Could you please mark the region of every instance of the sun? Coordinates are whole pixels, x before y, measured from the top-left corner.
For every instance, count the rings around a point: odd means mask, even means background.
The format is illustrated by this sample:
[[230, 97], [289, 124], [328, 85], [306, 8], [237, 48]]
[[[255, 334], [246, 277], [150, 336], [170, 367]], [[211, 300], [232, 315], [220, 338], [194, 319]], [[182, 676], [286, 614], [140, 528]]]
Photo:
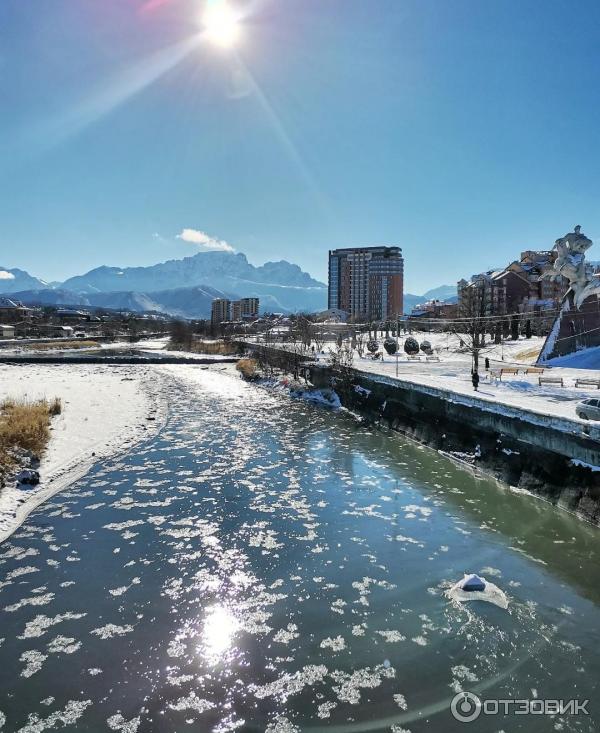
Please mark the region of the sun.
[[224, 48], [229, 48], [236, 44], [240, 35], [240, 28], [239, 19], [236, 14], [224, 0], [214, 0], [208, 6], [203, 16], [202, 21], [207, 39], [214, 44]]

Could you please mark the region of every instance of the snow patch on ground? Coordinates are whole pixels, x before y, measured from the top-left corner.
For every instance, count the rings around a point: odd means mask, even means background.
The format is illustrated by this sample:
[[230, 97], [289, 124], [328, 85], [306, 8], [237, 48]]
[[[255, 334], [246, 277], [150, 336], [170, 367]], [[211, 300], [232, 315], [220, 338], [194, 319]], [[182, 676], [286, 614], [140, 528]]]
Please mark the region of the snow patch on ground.
[[[159, 399], [161, 383], [158, 370], [144, 366], [64, 365], [0, 365], [0, 395], [32, 400], [59, 397], [63, 405], [62, 413], [52, 420], [50, 441], [40, 466], [41, 483], [35, 487], [19, 487], [10, 484], [0, 490], [0, 543], [12, 534], [34, 508], [87, 472], [96, 460], [132, 446], [138, 441], [148, 436], [161, 425], [164, 412], [164, 400]], [[147, 416], [154, 416], [154, 420], [146, 421]]]
[[587, 463], [578, 459], [571, 459], [571, 465], [577, 466], [591, 470], [593, 472], [600, 472], [600, 466], [595, 465], [593, 464]]
[[576, 369], [587, 369], [600, 370], [600, 346], [582, 350], [568, 355], [547, 360], [545, 364], [552, 366], [557, 366]]

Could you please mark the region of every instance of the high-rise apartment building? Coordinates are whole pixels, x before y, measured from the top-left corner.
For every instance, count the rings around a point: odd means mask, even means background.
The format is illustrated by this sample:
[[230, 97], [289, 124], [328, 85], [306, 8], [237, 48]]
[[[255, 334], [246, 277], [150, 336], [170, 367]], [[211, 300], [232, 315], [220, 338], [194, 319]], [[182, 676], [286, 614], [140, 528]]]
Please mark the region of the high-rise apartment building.
[[239, 321], [258, 317], [259, 307], [259, 298], [253, 297], [249, 297], [234, 301], [227, 299], [215, 299], [212, 301], [211, 314], [211, 323], [216, 324], [228, 321]]
[[259, 309], [259, 298], [253, 297], [246, 298], [243, 298], [237, 301], [233, 301], [231, 304], [231, 321], [237, 321], [244, 320], [258, 317]]
[[212, 300], [211, 311], [211, 322], [213, 325], [217, 325], [223, 322], [230, 320], [231, 306], [231, 301], [228, 299], [221, 298]]
[[401, 248], [396, 246], [379, 246], [330, 250], [329, 255], [329, 279], [328, 308], [346, 311], [354, 321], [367, 320], [386, 320], [395, 318], [403, 314], [403, 258]]

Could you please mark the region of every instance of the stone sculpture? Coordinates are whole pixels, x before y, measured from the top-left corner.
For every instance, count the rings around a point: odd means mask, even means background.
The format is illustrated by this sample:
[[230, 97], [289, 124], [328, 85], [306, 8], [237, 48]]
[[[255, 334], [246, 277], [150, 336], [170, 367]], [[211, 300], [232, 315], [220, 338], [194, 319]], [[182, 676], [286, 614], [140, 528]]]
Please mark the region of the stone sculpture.
[[561, 275], [568, 279], [570, 287], [567, 296], [571, 295], [575, 306], [578, 310], [589, 295], [600, 294], [600, 279], [592, 277], [585, 259], [585, 253], [592, 245], [592, 241], [581, 232], [581, 226], [577, 225], [572, 232], [556, 240], [554, 248], [557, 253], [557, 257], [554, 263], [554, 269], [544, 273], [544, 277], [551, 279], [558, 279]]

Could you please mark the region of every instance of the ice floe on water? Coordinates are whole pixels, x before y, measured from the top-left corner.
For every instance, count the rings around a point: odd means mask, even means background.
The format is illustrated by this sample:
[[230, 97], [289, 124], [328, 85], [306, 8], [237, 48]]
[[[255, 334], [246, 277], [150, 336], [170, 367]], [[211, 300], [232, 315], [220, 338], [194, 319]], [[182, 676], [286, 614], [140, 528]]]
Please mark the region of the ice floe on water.
[[109, 729], [114, 731], [118, 731], [121, 733], [137, 733], [141, 720], [140, 716], [130, 719], [128, 722], [120, 712], [109, 717], [106, 721]]
[[322, 640], [320, 644], [320, 648], [329, 648], [335, 652], [340, 651], [346, 648], [346, 642], [342, 636], [338, 636], [334, 638], [327, 638]]
[[297, 639], [300, 635], [298, 632], [298, 628], [296, 624], [290, 623], [285, 629], [281, 629], [275, 633], [273, 637], [273, 641], [284, 644], [288, 644], [295, 639]]
[[407, 710], [408, 706], [404, 695], [400, 693], [397, 693], [393, 695], [393, 699], [396, 704], [399, 708], [403, 710]]
[[26, 678], [30, 677], [41, 670], [43, 664], [47, 658], [49, 657], [36, 650], [29, 650], [22, 653], [20, 657], [21, 662], [25, 663], [25, 667], [21, 672], [21, 676]]
[[481, 578], [484, 588], [475, 590], [467, 590], [463, 589], [463, 585], [469, 576], [465, 575], [464, 578], [459, 581], [446, 591], [447, 597], [453, 601], [460, 603], [474, 601], [482, 601], [490, 603], [504, 609], [508, 609], [508, 599], [505, 593], [499, 587], [483, 578]]
[[59, 635], [52, 640], [47, 646], [47, 648], [50, 653], [57, 653], [72, 654], [81, 648], [81, 642], [76, 640], [75, 638]]
[[6, 580], [12, 580], [18, 577], [35, 572], [39, 572], [39, 568], [32, 566], [23, 566], [25, 567], [20, 567], [10, 572], [6, 576]]
[[23, 598], [16, 602], [5, 607], [4, 610], [9, 612], [13, 612], [17, 611], [23, 607], [28, 605], [35, 606], [47, 605], [55, 598], [55, 594], [51, 592], [45, 593], [40, 592], [40, 594], [29, 597]]
[[367, 667], [356, 670], [350, 673], [337, 670], [331, 672], [330, 675], [334, 683], [332, 688], [341, 702], [347, 702], [354, 705], [360, 703], [362, 691], [366, 689], [372, 689], [380, 686], [384, 678], [393, 679], [396, 675], [396, 670], [390, 665], [381, 664], [374, 667]]
[[75, 700], [68, 701], [64, 709], [54, 712], [46, 718], [42, 718], [36, 713], [30, 713], [28, 717], [28, 723], [24, 726], [18, 729], [17, 733], [41, 733], [45, 730], [56, 728], [59, 724], [63, 727], [74, 726], [84, 713], [87, 708], [92, 705], [92, 701], [88, 699], [79, 701]]
[[375, 633], [382, 637], [386, 642], [391, 643], [401, 642], [406, 640], [406, 637], [397, 630], [377, 630]]
[[184, 656], [187, 647], [180, 639], [174, 639], [169, 642], [167, 653], [169, 657], [175, 658]]
[[275, 720], [269, 723], [265, 729], [265, 733], [300, 733], [300, 728], [294, 724], [285, 716], [278, 716]]
[[23, 639], [41, 637], [51, 627], [63, 621], [80, 619], [87, 615], [86, 613], [81, 613], [67, 612], [62, 614], [58, 614], [53, 617], [49, 617], [43, 614], [37, 616], [26, 624], [24, 631], [18, 638]]
[[[196, 729], [224, 733], [244, 728], [280, 733], [348, 725], [354, 730], [376, 718], [387, 721], [382, 729], [399, 733], [423, 703], [425, 686], [435, 700], [501, 674], [517, 648], [546, 650], [543, 655], [529, 654], [523, 662], [528, 688], [549, 680], [545, 665], [569, 663], [584, 685], [598, 667], [571, 630], [589, 613], [564, 581], [553, 583], [550, 568], [532, 568], [525, 552], [545, 558], [516, 534], [504, 539], [495, 511], [487, 511], [495, 487], [472, 484], [442, 458], [365, 428], [342, 413], [335, 415], [277, 394], [267, 406], [239, 379], [234, 386], [250, 398], [222, 399], [213, 376], [208, 400], [199, 374], [199, 398], [184, 385], [173, 396], [174, 414], [161, 436], [129, 456], [97, 467], [89, 477], [36, 513], [8, 545], [0, 547], [2, 623], [7, 622], [1, 651], [7, 681], [15, 680], [40, 708], [27, 733], [60, 727], [65, 710], [68, 695], [56, 682], [62, 673], [83, 700], [93, 700], [72, 727], [82, 733], [106, 730], [134, 733], [162, 724], [170, 730]], [[465, 558], [476, 558], [486, 578], [503, 578], [516, 597], [507, 614], [470, 612], [469, 604], [444, 602], [444, 594]], [[0, 708], [10, 719], [10, 733], [26, 723], [28, 712], [0, 690]], [[503, 511], [521, 497], [503, 496]]]
[[326, 665], [307, 665], [293, 673], [285, 673], [272, 682], [261, 685], [251, 684], [249, 690], [257, 699], [263, 699], [272, 697], [284, 703], [293, 695], [300, 693], [305, 687], [314, 685], [323, 681], [328, 671]]
[[90, 633], [97, 636], [101, 639], [108, 639], [117, 636], [122, 636], [132, 632], [134, 627], [131, 625], [118, 625], [109, 623], [103, 626], [93, 629]]
[[193, 711], [200, 714], [215, 707], [214, 703], [206, 699], [200, 698], [193, 691], [189, 695], [179, 698], [173, 702], [169, 703], [168, 707], [173, 710], [178, 711]]

